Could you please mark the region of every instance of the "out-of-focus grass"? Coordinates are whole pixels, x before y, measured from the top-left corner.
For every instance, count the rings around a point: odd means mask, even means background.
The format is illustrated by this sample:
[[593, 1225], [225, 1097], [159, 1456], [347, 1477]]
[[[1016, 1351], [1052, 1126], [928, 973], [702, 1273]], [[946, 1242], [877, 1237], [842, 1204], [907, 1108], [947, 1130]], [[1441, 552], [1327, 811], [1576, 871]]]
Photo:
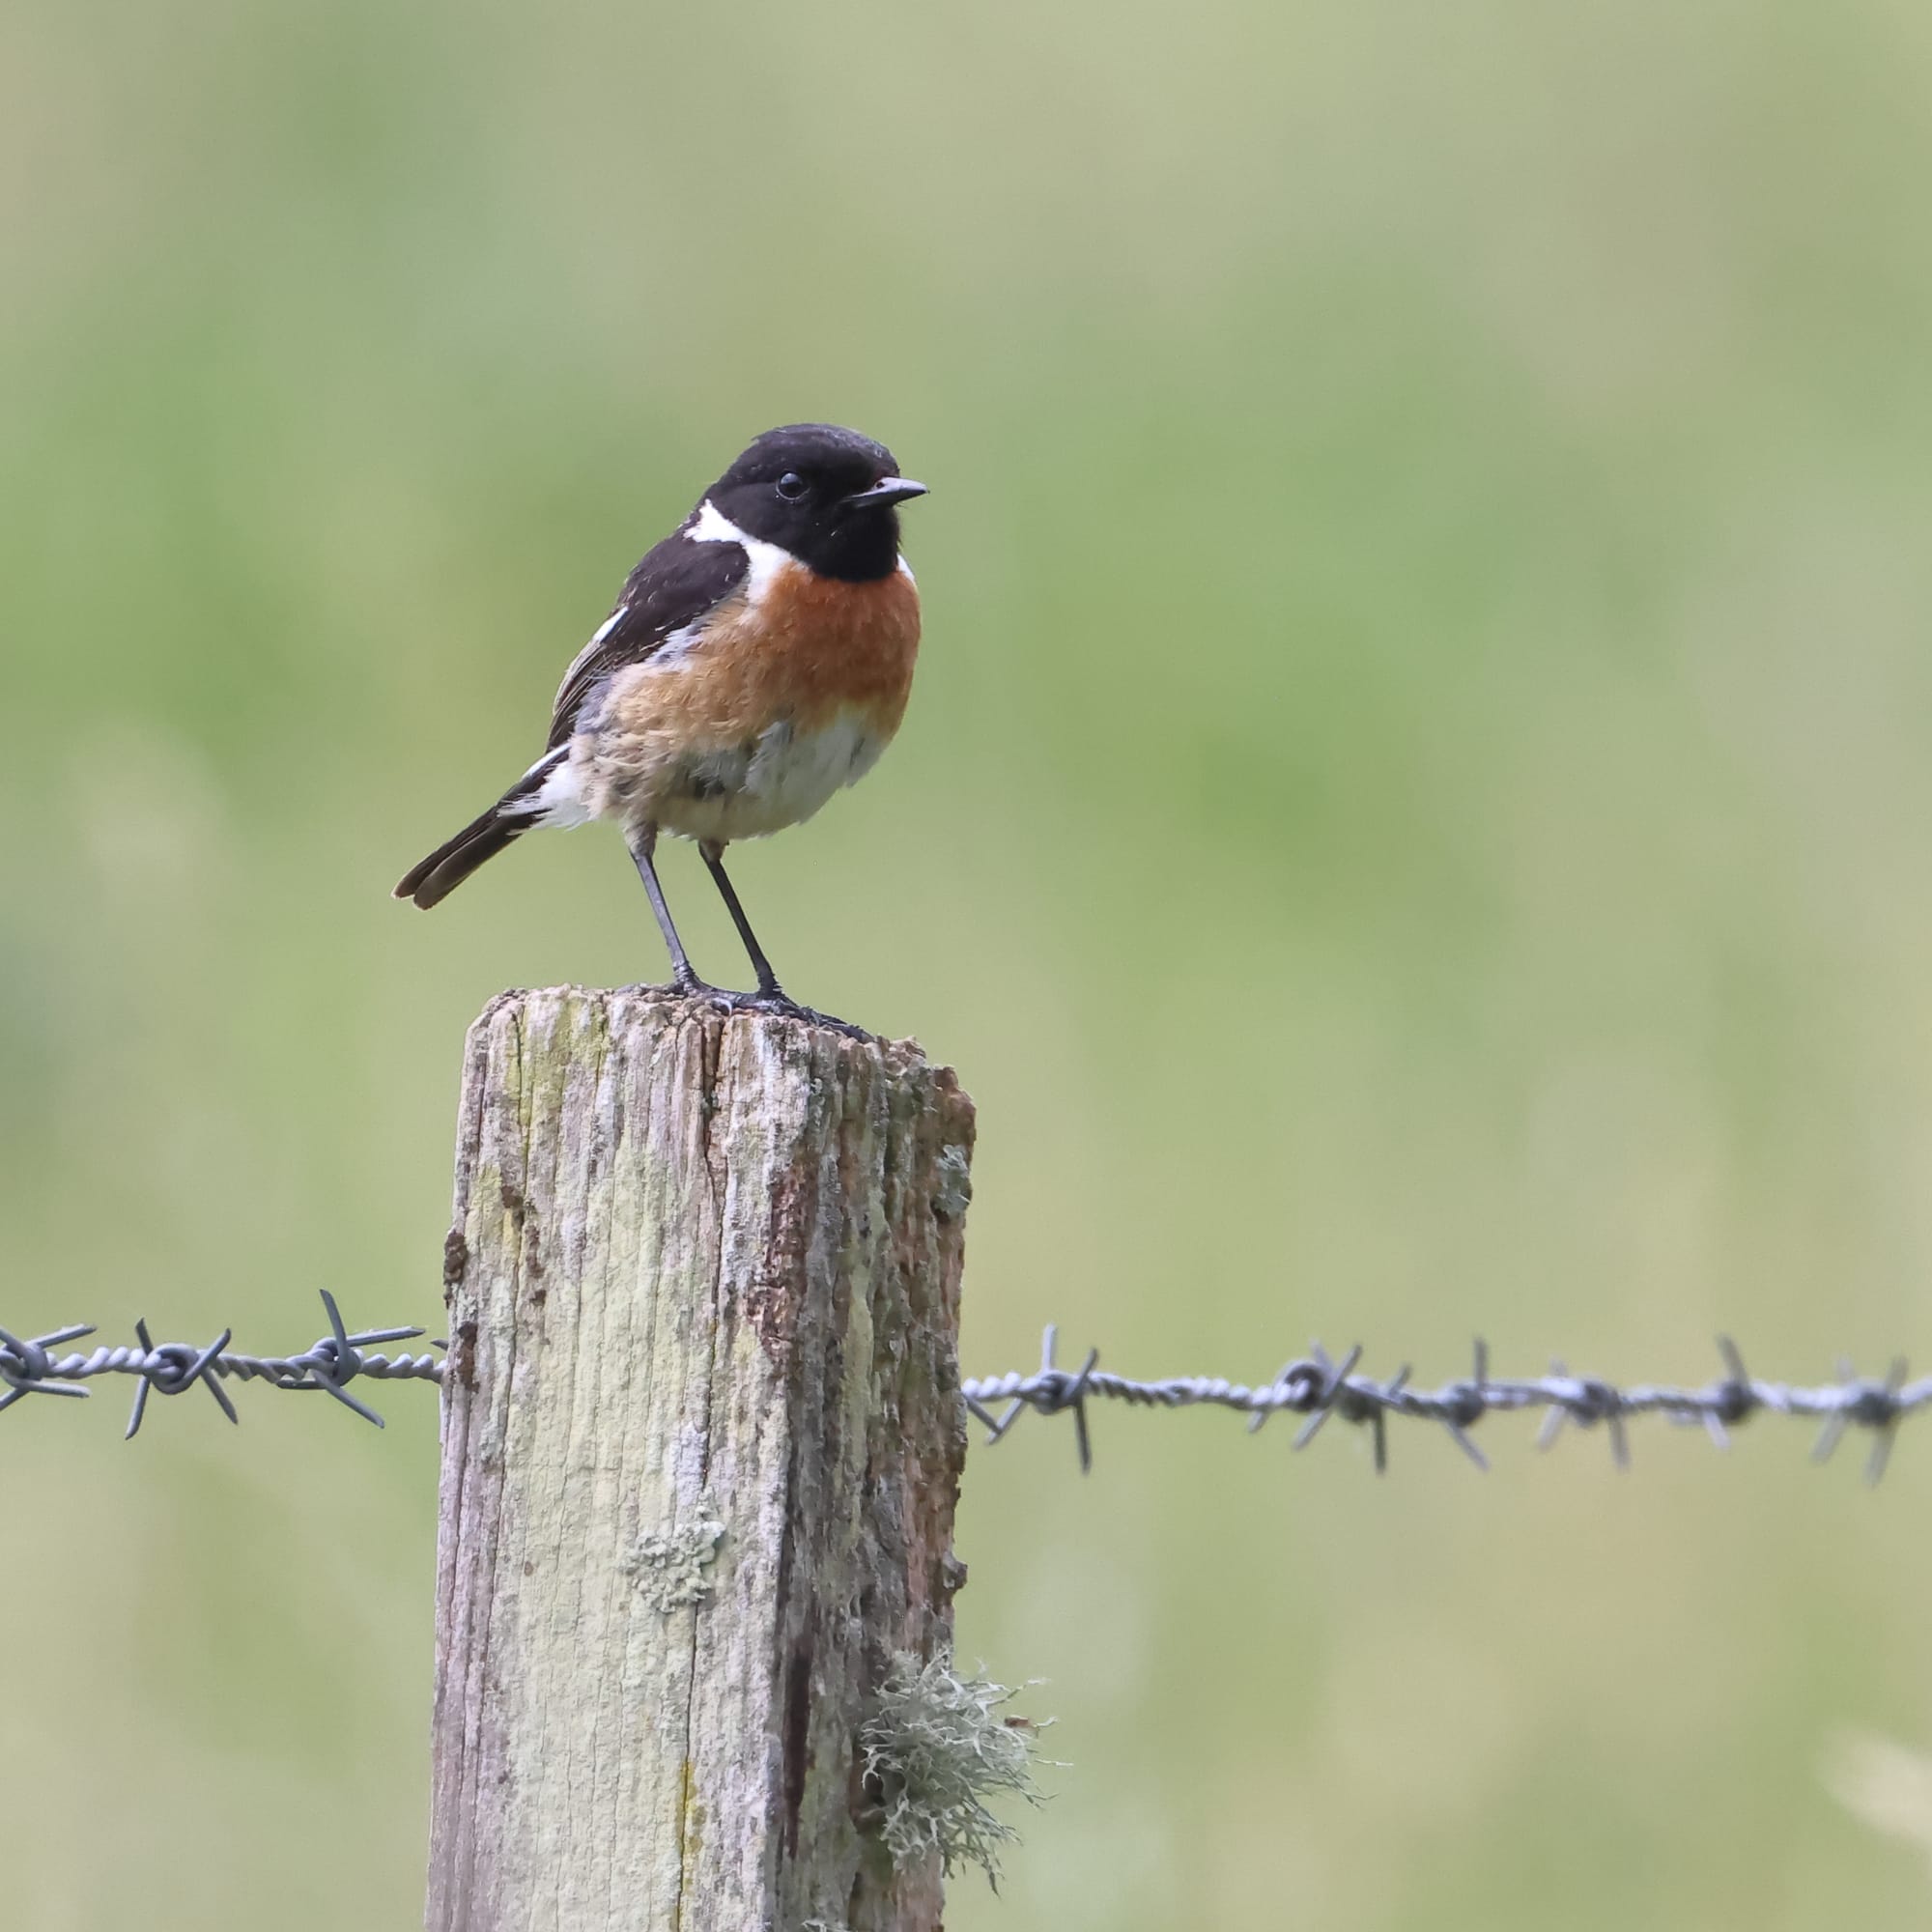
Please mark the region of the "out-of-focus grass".
[[[935, 494], [907, 518], [930, 631], [907, 732], [867, 786], [737, 868], [773, 951], [801, 995], [927, 1040], [982, 1105], [966, 1340], [976, 1368], [1025, 1359], [1046, 1316], [1126, 1370], [1267, 1374], [1312, 1331], [1448, 1373], [1481, 1327], [1502, 1365], [1696, 1377], [1726, 1327], [1762, 1369], [1800, 1374], [1922, 1344], [1932, 1243], [1932, 246], [1922, 217], [1932, 19], [1912, 7], [1259, 5], [739, 9], [19, 5], [0, 26], [0, 316], [9, 349], [0, 469], [0, 1257], [9, 1326], [81, 1317], [298, 1345], [328, 1284], [358, 1318], [434, 1321], [460, 1031], [500, 984], [655, 976], [658, 942], [609, 833], [526, 844], [426, 922], [385, 900], [391, 878], [528, 759], [555, 676], [637, 554], [757, 427], [824, 414], [885, 436]], [[1105, 1415], [1093, 1479], [1037, 1424], [969, 1470], [960, 1646], [1058, 1715], [1062, 1773], [998, 1903], [962, 1885], [958, 1926], [1769, 1927], [1922, 1916], [1920, 1869], [1837, 1812], [1815, 1768], [1840, 1728], [1924, 1735], [1925, 1449], [1909, 1435], [1876, 1498], [1767, 1423], [1719, 1462], [1700, 1439], [1646, 1431], [1626, 1479], [1585, 1439], [1537, 1463], [1498, 1425], [1485, 1483], [1444, 1443], [1400, 1431], [1385, 1483], [1337, 1429], [1301, 1460], [1217, 1418]], [[420, 1891], [434, 1489], [432, 1403], [395, 1389], [384, 1436], [311, 1406], [257, 1398], [237, 1436], [202, 1403], [160, 1406], [126, 1452], [107, 1400], [5, 1417], [0, 1816], [17, 1852], [7, 1920], [42, 1932], [231, 1923], [270, 1895], [285, 1929], [412, 1922]], [[734, 953], [684, 852], [669, 883], [703, 964]]]

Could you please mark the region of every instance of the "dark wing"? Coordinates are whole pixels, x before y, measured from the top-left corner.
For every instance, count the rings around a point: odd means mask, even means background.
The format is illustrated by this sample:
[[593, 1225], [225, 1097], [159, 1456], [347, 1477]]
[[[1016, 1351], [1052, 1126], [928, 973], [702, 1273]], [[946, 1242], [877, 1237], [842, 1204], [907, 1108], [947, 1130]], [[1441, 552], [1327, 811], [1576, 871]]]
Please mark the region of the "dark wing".
[[631, 573], [613, 613], [567, 669], [556, 696], [548, 746], [553, 749], [570, 740], [586, 699], [617, 670], [644, 662], [677, 633], [702, 620], [742, 584], [750, 567], [746, 553], [737, 543], [693, 541], [682, 530], [657, 545]]

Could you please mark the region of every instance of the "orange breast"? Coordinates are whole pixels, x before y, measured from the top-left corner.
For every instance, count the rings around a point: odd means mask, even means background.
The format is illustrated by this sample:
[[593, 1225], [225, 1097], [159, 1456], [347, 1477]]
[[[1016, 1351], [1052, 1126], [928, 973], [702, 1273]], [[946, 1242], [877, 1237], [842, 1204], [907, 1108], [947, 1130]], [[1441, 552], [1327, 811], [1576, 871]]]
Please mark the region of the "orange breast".
[[741, 702], [746, 725], [756, 729], [778, 715], [789, 715], [802, 729], [815, 728], [844, 711], [863, 715], [869, 729], [887, 737], [896, 730], [909, 696], [920, 633], [919, 596], [909, 574], [899, 570], [884, 580], [856, 583], [822, 578], [799, 565], [783, 565], [756, 603], [709, 637], [701, 652], [720, 696], [734, 711]]
[[614, 679], [593, 753], [596, 787], [621, 802], [653, 801], [676, 789], [692, 760], [713, 752], [740, 751], [749, 762], [767, 731], [787, 724], [801, 741], [837, 727], [870, 745], [868, 763], [897, 730], [908, 700], [920, 633], [920, 599], [908, 573], [862, 584], [823, 579], [787, 559], [753, 601], [737, 601], [713, 618], [701, 642], [643, 663]]

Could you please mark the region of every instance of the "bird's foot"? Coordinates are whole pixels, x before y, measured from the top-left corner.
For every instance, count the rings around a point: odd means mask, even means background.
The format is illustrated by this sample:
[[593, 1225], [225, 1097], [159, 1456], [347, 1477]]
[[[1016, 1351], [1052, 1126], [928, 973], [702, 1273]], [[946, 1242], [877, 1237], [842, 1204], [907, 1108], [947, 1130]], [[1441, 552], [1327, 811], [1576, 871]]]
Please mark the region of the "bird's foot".
[[694, 974], [676, 975], [665, 985], [642, 988], [650, 991], [667, 992], [674, 997], [706, 1006], [723, 1013], [735, 1010], [735, 1004], [741, 996], [703, 980]]
[[874, 1037], [868, 1031], [852, 1023], [798, 1003], [775, 984], [753, 991], [739, 991], [716, 986], [693, 975], [673, 978], [669, 989], [679, 997], [699, 1003], [721, 1013], [762, 1013], [794, 1019], [861, 1039]]
[[729, 1010], [765, 1013], [800, 1020], [808, 1024], [835, 1031], [853, 1038], [868, 1038], [872, 1037], [867, 1031], [850, 1022], [805, 1006], [794, 1000], [775, 983], [751, 992], [731, 993], [723, 996], [729, 1004]]

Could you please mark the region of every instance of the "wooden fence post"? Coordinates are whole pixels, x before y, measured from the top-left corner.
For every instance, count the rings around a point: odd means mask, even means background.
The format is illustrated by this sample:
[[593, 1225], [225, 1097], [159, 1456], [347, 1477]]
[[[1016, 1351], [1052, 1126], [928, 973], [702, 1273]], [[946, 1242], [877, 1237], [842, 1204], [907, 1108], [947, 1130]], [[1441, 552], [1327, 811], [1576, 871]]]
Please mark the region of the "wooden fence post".
[[500, 996], [469, 1036], [446, 1280], [452, 1328], [444, 1394], [428, 1928], [433, 1932], [934, 1932], [941, 1920], [938, 1870], [895, 1871], [878, 1839], [856, 1740], [870, 1696], [895, 1653], [926, 1658], [951, 1641], [951, 1597], [964, 1577], [949, 1547], [964, 1439], [956, 1357], [958, 1292], [974, 1111], [951, 1075], [903, 1047], [763, 1016], [724, 1016], [665, 995], [563, 988]]

